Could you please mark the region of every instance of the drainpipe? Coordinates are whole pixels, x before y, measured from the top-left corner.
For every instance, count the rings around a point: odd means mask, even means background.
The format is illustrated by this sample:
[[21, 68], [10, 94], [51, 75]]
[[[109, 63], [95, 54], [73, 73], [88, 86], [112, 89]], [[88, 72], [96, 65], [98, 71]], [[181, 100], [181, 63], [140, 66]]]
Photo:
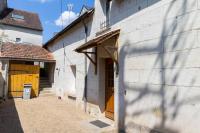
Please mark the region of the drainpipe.
[[[4, 27], [2, 25], [0, 25], [0, 29], [2, 29], [3, 32], [2, 32], [2, 35], [0, 36], [0, 56], [1, 56], [1, 52], [2, 52], [3, 39], [4, 39], [4, 36], [3, 35], [4, 35]], [[7, 70], [6, 70], [5, 80], [3, 80], [3, 88], [2, 88], [2, 93], [3, 93], [2, 98], [5, 101], [5, 86], [6, 86], [6, 80], [7, 80]], [[2, 67], [3, 67], [3, 65], [5, 65], [3, 61], [1, 62], [2, 63]], [[2, 74], [2, 78], [4, 79]], [[4, 68], [5, 70], [6, 68]], [[1, 68], [1, 69], [3, 69]]]
[[5, 80], [3, 84], [3, 98], [4, 102], [6, 98], [5, 94], [6, 90], [6, 85], [8, 88], [8, 81], [9, 83], [8, 79], [9, 67], [9, 60], [8, 62], [3, 65], [6, 65], [5, 70]]
[[[84, 109], [86, 113], [87, 109], [87, 58], [85, 55], [85, 79], [84, 94], [83, 98], [84, 100]], [[88, 29], [87, 25], [84, 20], [83, 18], [82, 22], [84, 27], [85, 39], [85, 44], [87, 41], [88, 33]]]

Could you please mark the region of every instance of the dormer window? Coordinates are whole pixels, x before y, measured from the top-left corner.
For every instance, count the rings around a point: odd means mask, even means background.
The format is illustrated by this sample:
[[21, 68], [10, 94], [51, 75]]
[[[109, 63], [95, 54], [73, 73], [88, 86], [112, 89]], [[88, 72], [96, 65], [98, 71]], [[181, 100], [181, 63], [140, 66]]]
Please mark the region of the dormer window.
[[16, 14], [12, 14], [12, 18], [15, 19], [24, 20], [24, 16]]

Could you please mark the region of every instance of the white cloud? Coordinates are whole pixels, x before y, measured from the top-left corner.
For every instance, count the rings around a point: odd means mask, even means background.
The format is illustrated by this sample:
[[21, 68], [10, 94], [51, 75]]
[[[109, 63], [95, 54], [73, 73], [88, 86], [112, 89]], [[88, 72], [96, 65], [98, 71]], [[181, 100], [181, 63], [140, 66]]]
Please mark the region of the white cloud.
[[67, 25], [77, 18], [79, 14], [72, 11], [68, 12], [70, 11], [66, 11], [62, 13], [56, 21], [55, 19], [55, 24], [58, 26], [63, 26], [61, 25], [66, 26]]
[[43, 4], [44, 3], [49, 2], [54, 0], [28, 0], [31, 2], [39, 2]]

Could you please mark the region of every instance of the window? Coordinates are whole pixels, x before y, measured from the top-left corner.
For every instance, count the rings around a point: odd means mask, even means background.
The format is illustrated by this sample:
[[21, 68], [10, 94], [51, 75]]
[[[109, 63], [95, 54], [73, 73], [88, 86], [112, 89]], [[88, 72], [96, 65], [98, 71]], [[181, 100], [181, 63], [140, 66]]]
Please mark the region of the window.
[[106, 20], [109, 26], [110, 20], [110, 13], [112, 0], [107, 0], [106, 3]]
[[12, 14], [12, 18], [17, 19], [24, 20], [24, 16], [16, 14]]
[[21, 42], [21, 38], [16, 38], [16, 43], [20, 43]]

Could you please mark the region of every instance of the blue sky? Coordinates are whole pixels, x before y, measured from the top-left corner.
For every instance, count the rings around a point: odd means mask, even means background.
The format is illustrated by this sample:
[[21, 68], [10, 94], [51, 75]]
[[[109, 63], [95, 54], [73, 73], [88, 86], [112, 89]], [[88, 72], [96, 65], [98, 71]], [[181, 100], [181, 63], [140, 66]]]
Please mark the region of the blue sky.
[[[62, 0], [63, 6], [62, 18], [61, 15], [60, 0], [8, 0], [8, 6], [14, 8], [29, 11], [34, 12], [39, 14], [43, 27], [44, 30], [43, 35], [44, 40], [42, 41], [44, 42], [48, 41], [53, 35], [56, 32], [60, 31], [62, 28], [62, 21], [60, 20], [63, 20], [63, 24], [66, 25], [71, 21], [76, 18], [81, 9], [83, 5], [83, 4], [87, 4], [88, 6], [93, 7], [94, 1], [95, 0]], [[73, 4], [73, 11], [69, 13], [68, 11], [67, 13], [67, 4]]]

